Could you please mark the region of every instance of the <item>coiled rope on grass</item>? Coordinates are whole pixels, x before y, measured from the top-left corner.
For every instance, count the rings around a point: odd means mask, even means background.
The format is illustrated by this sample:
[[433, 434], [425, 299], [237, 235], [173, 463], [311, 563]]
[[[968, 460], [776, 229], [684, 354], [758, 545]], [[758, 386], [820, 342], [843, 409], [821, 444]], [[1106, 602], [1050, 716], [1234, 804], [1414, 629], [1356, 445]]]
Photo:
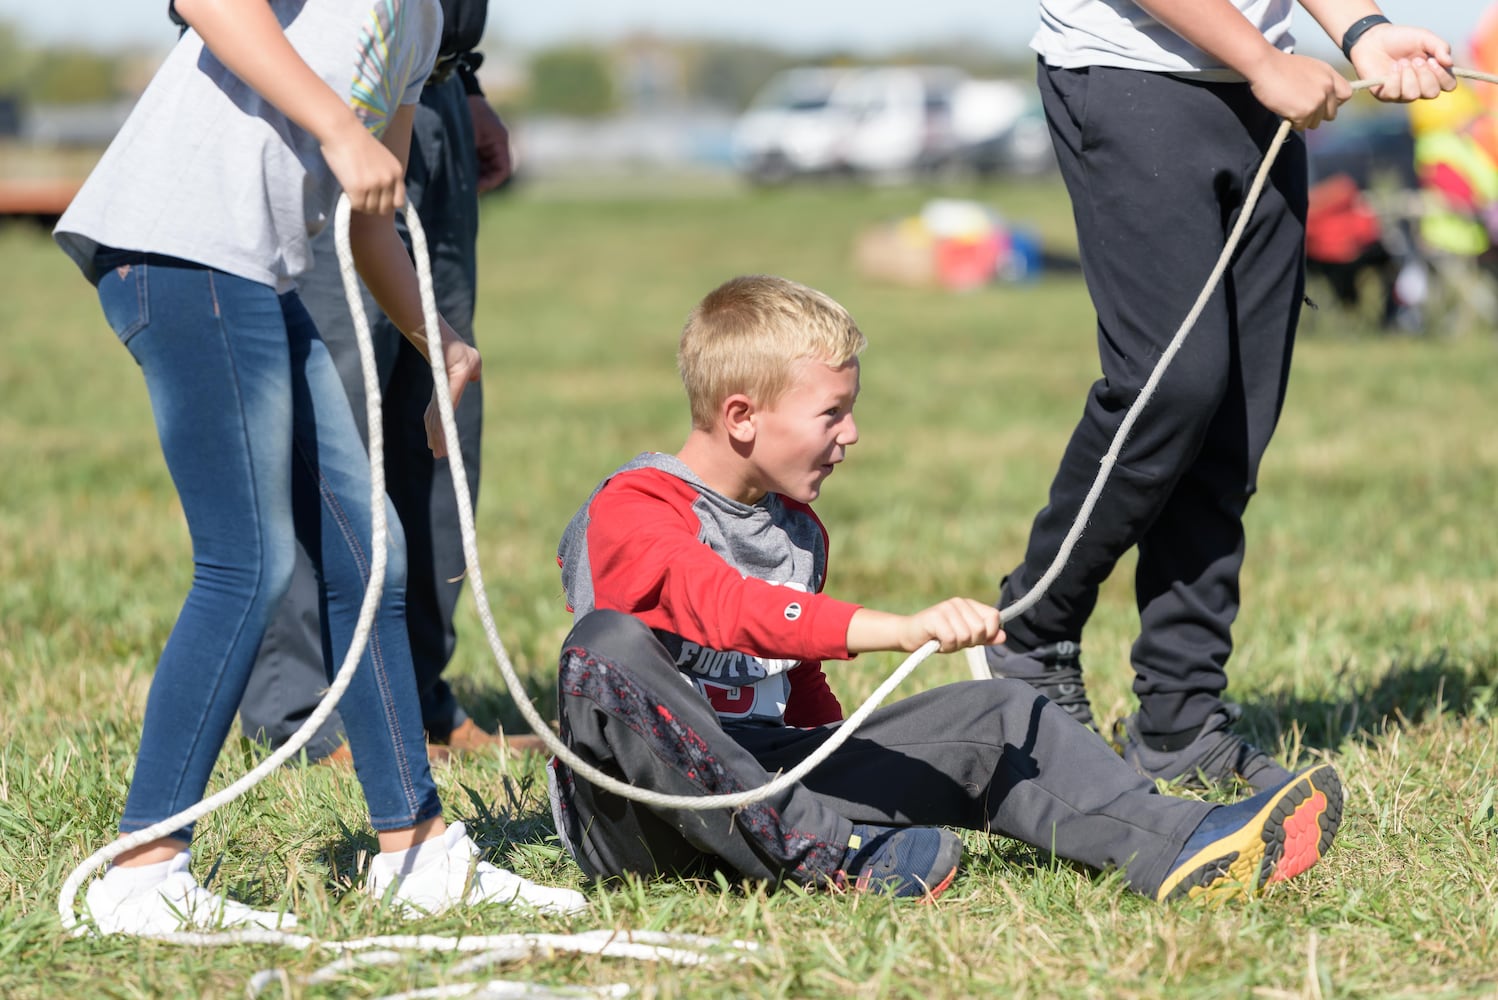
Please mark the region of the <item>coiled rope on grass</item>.
[[[445, 369], [426, 239], [414, 207], [407, 203], [405, 214], [419, 279], [424, 322], [436, 397], [446, 440], [470, 584], [486, 637], [517, 708], [549, 751], [581, 777], [619, 796], [648, 805], [697, 810], [740, 808], [776, 794], [795, 783], [835, 752], [900, 684], [939, 647], [933, 640], [913, 652], [838, 728], [834, 735], [794, 768], [756, 788], [726, 795], [668, 796], [621, 782], [578, 757], [556, 736], [526, 694], [495, 626], [479, 564], [472, 510]], [[77, 891], [89, 875], [124, 852], [174, 832], [239, 797], [301, 751], [336, 706], [351, 681], [365, 647], [381, 593], [386, 562], [386, 524], [380, 392], [368, 324], [349, 246], [348, 228], [350, 209], [346, 196], [341, 196], [335, 212], [335, 234], [342, 276], [356, 332], [365, 389], [370, 458], [373, 549], [370, 577], [351, 644], [325, 696], [303, 725], [280, 748], [230, 786], [165, 820], [111, 842], [83, 861], [65, 880], [57, 902], [63, 928], [75, 934], [84, 932], [74, 913]], [[1270, 171], [1291, 126], [1287, 120], [1281, 124], [1266, 153], [1235, 224], [1199, 296], [1126, 413], [1090, 489], [1054, 559], [1030, 591], [1000, 611], [1002, 620], [1013, 620], [1036, 604], [1061, 572], [1085, 528], [1129, 434], [1216, 289], [1252, 215]], [[217, 934], [180, 933], [154, 936], [159, 939], [193, 945], [245, 942], [282, 943], [300, 947], [306, 938], [275, 931], [240, 931]], [[1472, 80], [1498, 84], [1496, 75], [1456, 66], [1453, 74]], [[1380, 85], [1380, 79], [1353, 82], [1355, 92]]]

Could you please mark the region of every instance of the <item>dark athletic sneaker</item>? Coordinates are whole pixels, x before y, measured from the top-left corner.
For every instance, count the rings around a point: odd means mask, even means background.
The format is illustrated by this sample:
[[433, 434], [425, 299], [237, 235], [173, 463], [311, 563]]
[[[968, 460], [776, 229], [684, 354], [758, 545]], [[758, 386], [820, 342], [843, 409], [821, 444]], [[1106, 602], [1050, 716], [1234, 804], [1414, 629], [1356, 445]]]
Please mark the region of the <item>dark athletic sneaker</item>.
[[950, 886], [955, 877], [962, 852], [961, 840], [957, 835], [944, 829], [927, 827], [893, 828], [870, 825], [855, 825], [837, 882], [843, 889], [902, 897], [923, 897], [924, 902], [932, 901]]
[[1191, 835], [1157, 893], [1158, 901], [1187, 897], [1217, 902], [1235, 897], [1261, 894], [1268, 885], [1295, 877], [1315, 865], [1330, 848], [1342, 816], [1343, 794], [1339, 776], [1331, 766], [1323, 764], [1303, 772], [1284, 784], [1234, 804], [1214, 808]]
[[1090, 705], [1084, 686], [1080, 661], [1080, 648], [1077, 642], [1063, 640], [1026, 651], [1012, 650], [1002, 644], [987, 647], [985, 653], [992, 676], [1023, 680], [1060, 707], [1084, 726], [1096, 729]]
[[1224, 704], [1209, 716], [1199, 732], [1187, 745], [1175, 750], [1157, 750], [1150, 747], [1138, 736], [1136, 715], [1118, 720], [1114, 727], [1113, 740], [1126, 762], [1145, 777], [1180, 783], [1187, 787], [1207, 789], [1242, 780], [1258, 791], [1279, 787], [1291, 778], [1291, 773], [1277, 763], [1267, 754], [1232, 731], [1230, 727], [1241, 718], [1242, 708], [1235, 704]]

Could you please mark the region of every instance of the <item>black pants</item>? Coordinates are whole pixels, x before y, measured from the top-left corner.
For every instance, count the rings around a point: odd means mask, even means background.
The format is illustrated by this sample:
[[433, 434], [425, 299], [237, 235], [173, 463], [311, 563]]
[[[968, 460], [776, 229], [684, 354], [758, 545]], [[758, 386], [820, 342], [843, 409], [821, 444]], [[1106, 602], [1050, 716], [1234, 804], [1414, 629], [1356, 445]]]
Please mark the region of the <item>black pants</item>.
[[[422, 417], [434, 389], [427, 362], [364, 292], [381, 383], [386, 488], [406, 533], [408, 564], [406, 619], [426, 731], [442, 739], [467, 718], [441, 676], [456, 646], [453, 618], [465, 563], [448, 461], [434, 461], [427, 445]], [[477, 167], [471, 117], [462, 83], [457, 77], [425, 89], [416, 111], [406, 183], [428, 241], [438, 310], [465, 342], [472, 344], [476, 277]], [[305, 552], [299, 551], [291, 586], [265, 634], [239, 713], [244, 733], [279, 747], [314, 710], [339, 663], [328, 663], [315, 573]], [[351, 317], [341, 280], [331, 225], [314, 241], [315, 267], [299, 281], [299, 293], [333, 356], [367, 444], [363, 379]], [[482, 385], [468, 386], [455, 415], [472, 500], [477, 502], [482, 414]], [[343, 739], [343, 722], [335, 711], [305, 749], [314, 760], [332, 751]]]
[[[1220, 701], [1239, 602], [1239, 573], [1245, 550], [1243, 515], [1284, 399], [1303, 288], [1303, 249], [1307, 190], [1304, 141], [1292, 132], [1223, 280], [1137, 423], [1080, 542], [1061, 576], [1029, 614], [1004, 626], [1018, 648], [1079, 637], [1118, 558], [1137, 546], [1136, 598], [1141, 622], [1132, 656], [1143, 733], [1184, 733], [1198, 728]], [[1229, 233], [1279, 123], [1242, 84], [1193, 83], [1164, 74], [1102, 68], [1059, 70], [1041, 65], [1038, 81], [1059, 162], [1073, 205], [1084, 274], [1096, 311], [1102, 378], [1094, 383], [1051, 486], [1048, 503], [1035, 519], [1023, 561], [1004, 581], [1001, 606], [1024, 594], [1051, 564], [1123, 417], [1200, 292]]]
[[[559, 831], [583, 870], [594, 878], [663, 872], [693, 875], [720, 867], [734, 877], [815, 885], [837, 870], [853, 823], [954, 826], [1000, 833], [1097, 868], [1119, 867], [1132, 887], [1151, 894], [1211, 805], [1163, 796], [1091, 733], [1022, 682], [1000, 679], [948, 685], [911, 696], [875, 712], [849, 741], [797, 785], [740, 811], [694, 811], [643, 806], [599, 789], [556, 763], [554, 796]], [[636, 787], [674, 794], [720, 794], [755, 788], [798, 763], [831, 736], [837, 725], [808, 729], [761, 726], [724, 727], [648, 628], [629, 615], [597, 610], [581, 619], [565, 642], [559, 672], [559, 711], [563, 738], [580, 757]]]

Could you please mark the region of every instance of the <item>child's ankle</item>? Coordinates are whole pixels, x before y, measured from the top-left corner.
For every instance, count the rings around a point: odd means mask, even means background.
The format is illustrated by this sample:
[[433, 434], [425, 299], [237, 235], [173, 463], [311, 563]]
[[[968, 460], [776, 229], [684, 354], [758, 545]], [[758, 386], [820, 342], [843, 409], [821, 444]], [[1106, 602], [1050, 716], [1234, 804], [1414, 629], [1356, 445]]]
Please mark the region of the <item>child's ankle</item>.
[[445, 819], [439, 815], [405, 828], [377, 833], [381, 854], [392, 854], [417, 847], [424, 843], [435, 841], [440, 842], [446, 830]]
[[391, 870], [408, 874], [419, 870], [446, 856], [449, 848], [446, 836], [441, 833], [407, 847], [391, 850], [382, 850], [378, 855], [381, 865]]
[[176, 872], [186, 870], [190, 859], [190, 852], [184, 850], [165, 860], [146, 864], [123, 865], [113, 864], [105, 872], [101, 880], [112, 890], [125, 893], [142, 890], [161, 883]]

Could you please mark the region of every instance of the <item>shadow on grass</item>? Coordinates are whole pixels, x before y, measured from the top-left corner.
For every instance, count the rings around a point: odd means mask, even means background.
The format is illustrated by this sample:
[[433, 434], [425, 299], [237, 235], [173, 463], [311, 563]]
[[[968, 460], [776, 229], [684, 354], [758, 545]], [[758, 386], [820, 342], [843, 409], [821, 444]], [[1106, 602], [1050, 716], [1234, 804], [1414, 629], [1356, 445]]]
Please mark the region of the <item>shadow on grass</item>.
[[[555, 850], [555, 829], [543, 780], [535, 772], [517, 776], [505, 775], [459, 785], [460, 793], [445, 795], [445, 817], [448, 823], [462, 821], [469, 837], [480, 847], [484, 859], [506, 868], [505, 856], [514, 848]], [[380, 850], [376, 834], [366, 827], [353, 828], [339, 819], [339, 836], [324, 841], [316, 857], [328, 869], [330, 890], [336, 899], [363, 883], [368, 861]]]
[[1423, 658], [1394, 658], [1382, 674], [1369, 684], [1348, 667], [1341, 668], [1329, 689], [1344, 695], [1308, 698], [1272, 694], [1243, 700], [1245, 731], [1267, 748], [1275, 746], [1294, 729], [1298, 729], [1303, 747], [1334, 752], [1349, 741], [1378, 737], [1389, 726], [1410, 727], [1440, 716], [1488, 718], [1498, 715], [1498, 656], [1464, 661], [1453, 660], [1447, 650], [1440, 650]]
[[467, 801], [462, 807], [456, 802], [450, 802], [450, 815], [464, 822], [470, 835], [482, 848], [504, 854], [510, 847], [548, 843], [554, 841], [556, 831], [544, 782], [534, 769], [516, 777], [504, 774], [497, 788], [476, 789], [467, 785], [461, 786]]

